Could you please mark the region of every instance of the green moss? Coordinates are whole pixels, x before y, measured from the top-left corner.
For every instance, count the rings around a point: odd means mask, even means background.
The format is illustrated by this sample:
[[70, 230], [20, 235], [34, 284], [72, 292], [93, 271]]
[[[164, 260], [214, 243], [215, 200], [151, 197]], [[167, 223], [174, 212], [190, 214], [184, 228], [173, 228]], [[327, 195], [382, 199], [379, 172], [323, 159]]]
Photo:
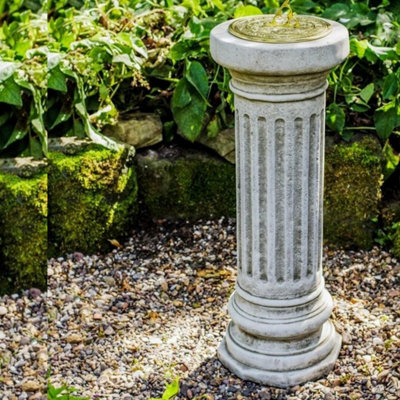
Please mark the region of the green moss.
[[138, 156], [138, 171], [139, 195], [142, 209], [144, 214], [158, 218], [179, 218], [192, 219], [225, 216], [235, 216], [236, 197], [235, 192], [235, 166], [211, 156], [199, 152], [185, 154], [173, 160], [165, 159], [159, 159], [155, 160], [150, 157]]
[[114, 239], [123, 235], [134, 220], [137, 209], [137, 187], [136, 174], [133, 168], [127, 166], [127, 151], [115, 152], [96, 145], [91, 145], [77, 154], [67, 155], [60, 153], [50, 153], [49, 182], [49, 237], [50, 255], [61, 254], [76, 251], [91, 253], [98, 251], [109, 245], [108, 240]]
[[382, 214], [383, 227], [391, 242], [392, 246], [392, 251], [396, 257], [400, 258], [400, 201], [391, 201], [383, 207]]
[[21, 178], [17, 176], [0, 172], [0, 289], [0, 293], [10, 292], [33, 287], [46, 289], [47, 268], [47, 173], [43, 172], [31, 178]]
[[378, 142], [372, 137], [364, 137], [359, 140], [350, 144], [338, 144], [327, 147], [325, 169], [324, 235], [325, 239], [329, 244], [346, 247], [369, 248], [373, 245], [377, 218], [379, 214], [380, 190], [382, 182], [382, 161], [381, 148]]
[[400, 220], [397, 225], [397, 227], [396, 231], [394, 235], [392, 251], [394, 255], [398, 258], [400, 258]]

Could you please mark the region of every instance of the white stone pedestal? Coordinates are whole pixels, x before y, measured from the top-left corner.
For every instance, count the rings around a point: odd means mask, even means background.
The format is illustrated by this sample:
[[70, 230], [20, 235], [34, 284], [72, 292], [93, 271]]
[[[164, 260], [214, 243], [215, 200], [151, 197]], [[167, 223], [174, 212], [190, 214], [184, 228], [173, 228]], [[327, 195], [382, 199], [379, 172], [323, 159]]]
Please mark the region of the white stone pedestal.
[[329, 320], [332, 310], [332, 299], [324, 287], [321, 264], [322, 256], [322, 222], [324, 159], [325, 103], [326, 77], [330, 70], [345, 59], [349, 51], [347, 29], [332, 21], [332, 31], [324, 38], [300, 43], [274, 44], [248, 41], [234, 36], [228, 31], [229, 21], [216, 27], [211, 34], [211, 53], [216, 62], [230, 70], [232, 76], [231, 87], [235, 94], [236, 126], [238, 273], [236, 289], [229, 302], [229, 312], [232, 319], [219, 352], [220, 361], [240, 378], [280, 387], [288, 387], [322, 376], [332, 368], [339, 353], [341, 338]]

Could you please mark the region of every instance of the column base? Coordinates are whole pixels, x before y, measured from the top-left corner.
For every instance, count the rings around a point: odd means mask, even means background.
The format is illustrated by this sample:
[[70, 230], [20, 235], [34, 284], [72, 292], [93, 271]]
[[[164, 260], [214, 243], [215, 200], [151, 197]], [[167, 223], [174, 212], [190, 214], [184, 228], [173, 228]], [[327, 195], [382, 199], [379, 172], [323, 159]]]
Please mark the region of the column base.
[[[286, 351], [281, 353], [270, 350], [273, 343], [266, 338], [254, 337], [241, 331], [241, 335], [248, 335], [247, 346], [242, 346], [234, 337], [235, 333], [238, 329], [231, 321], [226, 335], [219, 347], [218, 354], [221, 363], [236, 375], [242, 379], [251, 381], [266, 385], [284, 388], [297, 385], [326, 375], [333, 367], [340, 351], [342, 338], [336, 331], [331, 321], [326, 321], [319, 334], [320, 338], [317, 345], [307, 346], [304, 339], [299, 342], [286, 342]], [[251, 350], [250, 345], [257, 341], [257, 350]], [[260, 353], [263, 341], [268, 352]], [[300, 343], [306, 346], [303, 348], [299, 348]]]

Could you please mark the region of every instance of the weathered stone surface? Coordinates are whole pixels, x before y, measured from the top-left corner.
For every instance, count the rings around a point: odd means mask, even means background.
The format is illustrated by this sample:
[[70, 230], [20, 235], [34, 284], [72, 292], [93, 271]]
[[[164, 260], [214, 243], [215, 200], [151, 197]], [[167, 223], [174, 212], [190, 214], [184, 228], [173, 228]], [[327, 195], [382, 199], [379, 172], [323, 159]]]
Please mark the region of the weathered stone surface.
[[360, 136], [353, 143], [347, 144], [342, 143], [336, 144], [328, 141], [326, 150], [324, 212], [324, 238], [327, 243], [336, 246], [351, 247], [367, 249], [373, 246], [376, 227], [376, 220], [379, 215], [379, 206], [381, 194], [382, 174], [382, 153], [380, 145], [374, 137], [366, 136]]
[[[325, 129], [325, 102], [326, 78], [329, 70], [344, 60], [349, 52], [348, 30], [340, 24], [329, 22], [331, 29], [326, 37], [308, 42], [286, 44], [244, 40], [231, 34], [231, 20], [214, 27], [211, 33], [211, 53], [215, 61], [229, 70], [232, 77], [230, 87], [235, 95], [235, 127], [236, 141], [238, 272], [236, 288], [227, 305], [232, 319], [218, 353], [221, 362], [234, 373], [243, 379], [280, 387], [293, 386], [319, 377], [332, 369], [340, 350], [341, 338], [329, 319], [333, 306], [331, 297], [325, 288], [322, 273], [323, 172]], [[255, 20], [250, 17], [240, 22], [251, 25]], [[246, 25], [246, 30], [253, 32], [256, 27]]]
[[[47, 173], [40, 168], [38, 172], [29, 178], [25, 178], [2, 171], [0, 171], [0, 293], [8, 293], [32, 287], [46, 288], [47, 266]], [[33, 167], [24, 168], [24, 175], [28, 171], [31, 176]]]
[[156, 114], [146, 113], [135, 113], [131, 114], [122, 114], [116, 126], [107, 125], [104, 129], [104, 134], [117, 139], [122, 142], [133, 146], [136, 148], [148, 147], [156, 144], [162, 142], [163, 138], [162, 132], [163, 128], [161, 120]]
[[68, 155], [61, 152], [51, 152], [49, 156], [49, 241], [50, 255], [63, 254], [75, 251], [86, 253], [95, 252], [109, 245], [109, 240], [123, 235], [134, 220], [137, 208], [137, 191], [136, 172], [129, 164], [130, 162], [127, 158], [128, 150], [112, 151], [97, 145], [90, 144], [76, 154]]
[[199, 218], [204, 218], [235, 215], [235, 171], [234, 166], [218, 158], [198, 150], [187, 150], [183, 151], [169, 146], [159, 152], [149, 151], [137, 155], [137, 159], [140, 207], [141, 212], [146, 215], [158, 218], [168, 217], [173, 218], [187, 218], [193, 220]]
[[37, 160], [32, 157], [21, 157], [19, 158], [12, 158], [0, 159], [0, 171], [11, 174], [17, 175], [24, 178], [28, 178], [32, 177], [37, 174], [46, 170], [47, 166], [46, 160]]
[[82, 151], [93, 143], [88, 139], [84, 139], [73, 137], [61, 137], [59, 138], [49, 138], [48, 145], [49, 151], [56, 152], [60, 152], [66, 154], [73, 155], [78, 153]]
[[196, 141], [209, 148], [217, 152], [220, 156], [224, 158], [228, 161], [233, 164], [235, 163], [235, 136], [234, 129], [227, 129], [218, 133], [216, 137], [212, 138], [209, 138], [206, 133], [203, 133]]

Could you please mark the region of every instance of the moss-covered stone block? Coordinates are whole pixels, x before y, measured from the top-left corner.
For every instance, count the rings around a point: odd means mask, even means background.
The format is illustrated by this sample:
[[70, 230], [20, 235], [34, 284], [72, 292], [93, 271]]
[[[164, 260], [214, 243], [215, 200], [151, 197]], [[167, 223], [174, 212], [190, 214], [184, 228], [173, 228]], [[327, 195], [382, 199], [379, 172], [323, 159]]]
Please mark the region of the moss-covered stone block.
[[43, 290], [46, 288], [47, 272], [47, 214], [48, 210], [47, 203], [47, 172], [43, 171], [31, 177], [22, 178], [16, 175], [0, 171], [0, 294], [9, 293], [33, 287], [37, 287]]
[[235, 216], [236, 199], [235, 190], [235, 167], [230, 163], [198, 150], [186, 150], [178, 154], [166, 154], [151, 152], [137, 155], [137, 161], [140, 205], [141, 211], [145, 215], [157, 218], [183, 218], [193, 220], [200, 218], [205, 218], [225, 216]]
[[327, 243], [336, 246], [351, 247], [369, 249], [374, 243], [376, 224], [379, 214], [379, 206], [381, 194], [382, 174], [382, 151], [379, 143], [374, 137], [364, 136], [348, 144], [339, 144], [327, 143], [325, 169], [324, 225], [324, 237]]
[[115, 239], [125, 234], [134, 221], [137, 210], [137, 182], [135, 169], [130, 165], [129, 154], [126, 149], [118, 152], [106, 149], [101, 146], [90, 144], [79, 150], [74, 154], [65, 154], [61, 151], [51, 152], [49, 156], [49, 256], [78, 251], [86, 253], [93, 253], [106, 248], [110, 245], [109, 240]]

